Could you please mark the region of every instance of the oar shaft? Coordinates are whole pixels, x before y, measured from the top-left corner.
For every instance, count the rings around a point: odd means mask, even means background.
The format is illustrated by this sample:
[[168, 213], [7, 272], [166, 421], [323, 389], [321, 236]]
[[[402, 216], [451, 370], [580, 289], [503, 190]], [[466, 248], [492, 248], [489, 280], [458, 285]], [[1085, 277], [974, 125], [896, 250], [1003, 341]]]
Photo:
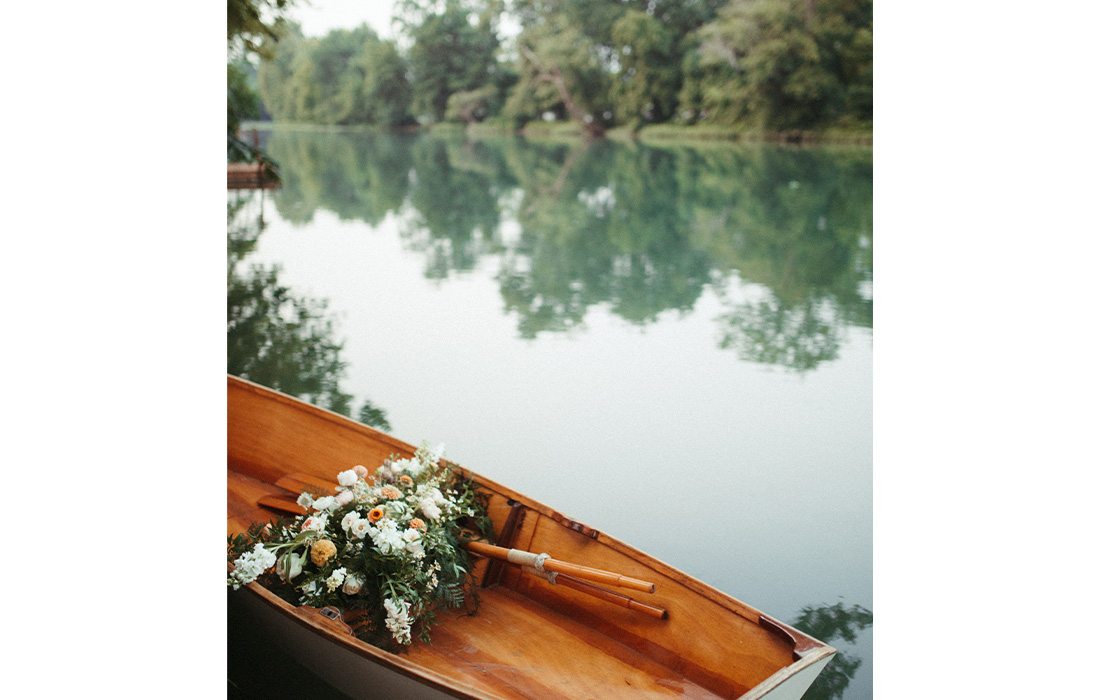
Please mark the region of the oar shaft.
[[632, 598], [606, 590], [569, 576], [559, 575], [556, 579], [556, 583], [595, 597], [619, 606], [640, 612], [656, 619], [668, 619], [668, 614], [667, 610], [642, 603]]
[[[650, 593], [655, 592], [655, 584], [616, 573], [563, 561], [547, 558], [542, 564], [543, 569], [568, 575], [577, 578]], [[530, 559], [538, 555], [520, 550], [508, 549], [482, 542], [472, 541], [466, 545], [469, 550], [482, 555], [523, 565], [531, 565]]]

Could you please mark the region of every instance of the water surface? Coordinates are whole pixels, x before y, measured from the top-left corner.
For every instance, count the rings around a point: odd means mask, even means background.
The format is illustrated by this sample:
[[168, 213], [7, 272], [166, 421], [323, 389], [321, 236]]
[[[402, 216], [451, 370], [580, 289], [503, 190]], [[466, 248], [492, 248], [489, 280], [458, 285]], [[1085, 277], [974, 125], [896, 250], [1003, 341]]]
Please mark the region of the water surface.
[[591, 144], [279, 130], [265, 134], [267, 148], [282, 167], [284, 183], [280, 191], [229, 195], [229, 370], [389, 430], [407, 441], [446, 442], [450, 458], [635, 546], [842, 649], [810, 697], [859, 698], [871, 696], [871, 361], [872, 279], [871, 156], [867, 150], [798, 150], [767, 146], [658, 147], [602, 141]]

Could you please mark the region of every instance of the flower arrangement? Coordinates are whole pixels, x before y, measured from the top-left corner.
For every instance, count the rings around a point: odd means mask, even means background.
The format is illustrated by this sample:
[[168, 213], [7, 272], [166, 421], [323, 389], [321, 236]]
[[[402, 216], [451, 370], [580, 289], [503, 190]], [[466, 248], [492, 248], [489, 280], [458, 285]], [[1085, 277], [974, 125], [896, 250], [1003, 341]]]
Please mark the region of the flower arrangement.
[[362, 464], [339, 473], [334, 496], [302, 493], [297, 501], [309, 514], [251, 526], [248, 533], [229, 538], [229, 556], [234, 565], [226, 583], [235, 589], [257, 580], [291, 603], [320, 607], [332, 605], [343, 610], [358, 638], [395, 651], [411, 644], [414, 627], [426, 643], [439, 606], [477, 610], [468, 554], [462, 543], [470, 528], [491, 539], [492, 527], [482, 498], [471, 481], [441, 465], [442, 447], [431, 450], [423, 445], [412, 459], [389, 458], [371, 475]]

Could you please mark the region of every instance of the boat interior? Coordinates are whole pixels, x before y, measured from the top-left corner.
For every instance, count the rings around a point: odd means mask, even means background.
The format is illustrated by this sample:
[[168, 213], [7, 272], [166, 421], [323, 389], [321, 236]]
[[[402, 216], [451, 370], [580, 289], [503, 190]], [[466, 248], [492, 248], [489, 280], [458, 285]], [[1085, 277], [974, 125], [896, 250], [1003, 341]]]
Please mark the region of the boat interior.
[[[479, 558], [474, 571], [479, 583], [480, 606], [475, 616], [451, 611], [440, 614], [430, 644], [414, 643], [406, 653], [393, 655], [360, 641], [338, 624], [329, 629], [349, 649], [412, 674], [423, 668], [430, 683], [455, 695], [513, 697], [606, 697], [613, 694], [637, 696], [741, 697], [769, 679], [772, 686], [811, 662], [834, 652], [831, 648], [604, 533], [600, 533], [518, 493], [466, 471], [489, 496], [489, 510], [500, 546], [550, 553], [553, 558], [616, 572], [656, 584], [655, 593], [607, 588], [611, 596], [552, 583], [515, 565]], [[412, 456], [414, 447], [338, 415], [240, 379], [228, 377], [228, 449], [227, 532], [242, 532], [251, 524], [283, 516], [303, 489], [316, 493], [335, 486], [337, 473], [360, 463], [373, 471], [388, 455]], [[267, 593], [268, 601], [307, 618], [310, 611], [289, 605]], [[643, 604], [627, 608], [623, 598]]]

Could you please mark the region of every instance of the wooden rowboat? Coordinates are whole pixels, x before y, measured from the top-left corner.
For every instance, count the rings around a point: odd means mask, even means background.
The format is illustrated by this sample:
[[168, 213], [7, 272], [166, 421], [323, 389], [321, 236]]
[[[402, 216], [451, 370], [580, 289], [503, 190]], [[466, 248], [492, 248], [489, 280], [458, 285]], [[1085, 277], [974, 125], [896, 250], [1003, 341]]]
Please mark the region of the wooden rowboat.
[[[629, 591], [629, 595], [598, 587], [554, 584], [520, 567], [481, 558], [474, 570], [482, 584], [480, 609], [475, 616], [441, 614], [431, 644], [415, 643], [403, 654], [392, 654], [354, 638], [336, 610], [292, 606], [256, 582], [228, 595], [265, 638], [339, 690], [353, 697], [610, 697], [667, 696], [799, 699], [836, 652], [833, 648], [617, 540], [510, 489], [453, 464], [477, 482], [487, 495], [498, 543], [656, 583], [655, 593]], [[299, 491], [334, 482], [337, 473], [359, 463], [373, 468], [390, 455], [412, 456], [414, 447], [344, 417], [230, 375], [228, 379], [228, 532], [232, 534], [278, 514], [269, 504], [294, 501]]]

